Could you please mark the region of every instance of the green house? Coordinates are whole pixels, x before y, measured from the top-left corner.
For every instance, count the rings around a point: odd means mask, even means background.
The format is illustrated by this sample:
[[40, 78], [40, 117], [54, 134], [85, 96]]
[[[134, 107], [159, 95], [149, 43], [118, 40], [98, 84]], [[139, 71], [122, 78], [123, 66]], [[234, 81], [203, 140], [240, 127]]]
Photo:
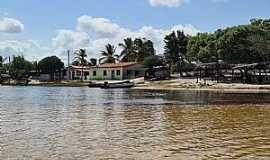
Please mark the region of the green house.
[[90, 80], [119, 80], [132, 79], [140, 77], [144, 77], [145, 73], [145, 69], [141, 64], [133, 63], [135, 62], [131, 62], [127, 63], [113, 63], [103, 64], [96, 66], [90, 68], [89, 73]]

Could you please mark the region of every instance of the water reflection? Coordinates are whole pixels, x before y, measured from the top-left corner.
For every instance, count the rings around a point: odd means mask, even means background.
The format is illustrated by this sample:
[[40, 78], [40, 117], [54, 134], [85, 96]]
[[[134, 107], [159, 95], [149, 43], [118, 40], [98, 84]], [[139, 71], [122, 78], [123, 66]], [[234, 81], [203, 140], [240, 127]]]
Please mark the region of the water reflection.
[[[0, 93], [0, 159], [102, 159], [184, 159], [269, 159], [270, 155], [270, 107], [268, 103], [270, 95], [266, 94], [226, 94], [218, 92], [190, 91], [171, 92], [161, 91], [127, 90], [106, 90], [82, 88], [34, 88], [2, 87]], [[253, 101], [258, 104], [249, 103]]]

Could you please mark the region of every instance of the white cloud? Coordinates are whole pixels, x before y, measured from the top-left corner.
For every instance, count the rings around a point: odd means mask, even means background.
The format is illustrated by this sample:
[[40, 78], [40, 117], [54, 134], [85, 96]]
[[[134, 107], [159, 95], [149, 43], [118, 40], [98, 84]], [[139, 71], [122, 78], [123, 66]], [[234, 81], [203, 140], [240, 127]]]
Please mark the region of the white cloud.
[[98, 37], [110, 37], [114, 36], [119, 33], [124, 31], [125, 30], [118, 25], [114, 23], [112, 23], [109, 19], [103, 18], [93, 18], [93, 17], [85, 15], [78, 18], [77, 30], [79, 31], [96, 33]]
[[[185, 3], [189, 3], [188, 2], [193, 0], [147, 0], [151, 6], [155, 7], [159, 6], [163, 6], [168, 7], [175, 8], [179, 7]], [[229, 0], [209, 0], [215, 3], [220, 2], [225, 2]]]
[[[74, 50], [80, 48], [86, 48], [88, 52], [89, 57], [99, 57], [100, 51], [104, 49], [105, 45], [109, 43], [113, 44], [117, 46], [120, 43], [124, 41], [122, 40], [128, 37], [135, 38], [144, 38], [144, 37], [153, 41], [156, 49], [157, 53], [163, 53], [163, 49], [164, 45], [163, 38], [173, 30], [183, 30], [187, 34], [194, 35], [200, 31], [190, 24], [186, 25], [176, 25], [170, 28], [166, 29], [159, 29], [149, 26], [144, 26], [138, 29], [133, 31], [129, 29], [112, 22], [108, 19], [102, 18], [95, 18], [88, 16], [83, 16], [78, 18], [78, 23], [75, 31], [69, 30], [60, 30], [57, 34], [53, 39], [53, 45], [55, 53], [60, 53], [65, 56], [68, 49]], [[117, 52], [120, 53], [120, 49], [118, 46]]]
[[0, 41], [0, 55], [5, 57], [13, 55], [22, 55], [26, 57], [31, 60], [37, 60], [44, 56], [48, 54], [48, 51], [49, 49], [45, 47], [42, 47], [37, 41], [33, 40], [20, 41], [16, 40], [6, 40], [4, 41]]
[[10, 18], [5, 18], [1, 20], [0, 21], [0, 32], [11, 33], [19, 33], [23, 31], [24, 29], [24, 24], [23, 24], [18, 20]]
[[[110, 43], [116, 46], [123, 41], [123, 39], [130, 37], [134, 39], [135, 38], [146, 38], [151, 40], [154, 42], [154, 46], [158, 54], [163, 53], [164, 42], [163, 41], [164, 36], [168, 34], [174, 30], [183, 30], [187, 34], [194, 35], [200, 31], [190, 24], [186, 25], [176, 25], [166, 29], [161, 29], [150, 26], [143, 26], [139, 29], [133, 30], [119, 25], [106, 18], [95, 18], [88, 16], [82, 16], [77, 19], [77, 24], [75, 29], [73, 30], [62, 29], [57, 31], [55, 36], [52, 38], [50, 47], [45, 47], [38, 42], [33, 40], [27, 40], [23, 41], [15, 40], [6, 40], [9, 39], [16, 39], [16, 37], [11, 38], [12, 36], [9, 38], [1, 39], [0, 44], [0, 55], [4, 56], [17, 55], [24, 55], [27, 59], [34, 60], [39, 60], [47, 56], [55, 55], [59, 56], [62, 60], [66, 62], [67, 58], [67, 50], [73, 51], [80, 48], [87, 48], [88, 58], [93, 57], [100, 58], [100, 51], [104, 49], [106, 44]], [[121, 48], [117, 47], [117, 53], [119, 54]]]
[[188, 0], [148, 0], [151, 6], [161, 6], [174, 7], [178, 7], [184, 3], [188, 2]]

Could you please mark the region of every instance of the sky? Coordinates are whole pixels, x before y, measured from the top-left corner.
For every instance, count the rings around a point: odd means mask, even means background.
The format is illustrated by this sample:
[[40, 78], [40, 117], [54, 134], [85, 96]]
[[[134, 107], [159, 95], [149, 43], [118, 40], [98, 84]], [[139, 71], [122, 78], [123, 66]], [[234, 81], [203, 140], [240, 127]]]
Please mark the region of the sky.
[[[213, 32], [218, 29], [241, 24], [248, 24], [251, 18], [270, 18], [270, 0], [75, 0], [4, 0], [0, 2], [0, 55], [4, 56], [15, 55], [23, 55], [24, 57], [33, 61], [42, 59], [47, 56], [56, 55], [63, 59], [64, 62], [67, 58], [67, 50], [75, 51], [76, 49], [83, 48], [87, 49], [88, 58], [94, 57], [98, 57], [106, 44], [110, 43], [117, 46], [125, 37], [144, 37], [153, 41], [157, 53], [162, 53], [164, 45], [163, 39], [165, 35], [174, 30], [183, 30], [186, 34], [195, 35], [199, 32]], [[116, 52], [121, 52], [119, 46]]]

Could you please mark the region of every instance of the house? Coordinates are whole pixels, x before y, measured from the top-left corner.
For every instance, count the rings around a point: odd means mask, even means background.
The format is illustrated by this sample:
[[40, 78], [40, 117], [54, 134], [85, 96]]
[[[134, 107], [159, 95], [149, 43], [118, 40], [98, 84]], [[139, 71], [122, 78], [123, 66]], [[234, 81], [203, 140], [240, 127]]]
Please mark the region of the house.
[[[89, 66], [76, 66], [72, 65], [66, 68], [67, 72], [65, 79], [68, 80], [81, 80], [81, 77], [83, 77], [83, 80], [88, 80], [89, 78], [89, 71], [91, 67]], [[82, 72], [83, 70], [83, 74]]]
[[91, 67], [90, 66], [89, 74], [90, 80], [117, 80], [132, 79], [140, 77], [144, 77], [145, 73], [145, 68], [140, 64], [133, 62], [130, 62], [126, 63], [118, 63], [102, 64], [97, 66]]

